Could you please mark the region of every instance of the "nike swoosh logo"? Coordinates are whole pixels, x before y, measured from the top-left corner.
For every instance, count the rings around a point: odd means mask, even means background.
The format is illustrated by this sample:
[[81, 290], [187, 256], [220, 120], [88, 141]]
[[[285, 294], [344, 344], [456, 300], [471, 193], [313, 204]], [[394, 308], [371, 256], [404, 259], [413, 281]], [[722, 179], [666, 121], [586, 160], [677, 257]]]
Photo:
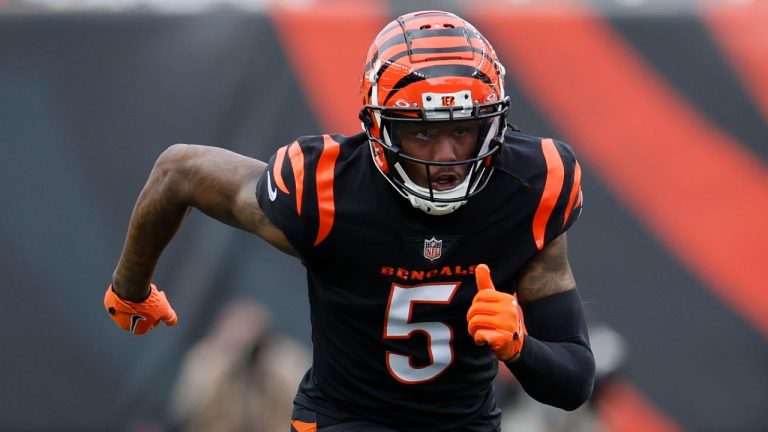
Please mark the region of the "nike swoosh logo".
[[135, 314], [131, 316], [131, 320], [130, 331], [131, 333], [135, 333], [135, 331], [136, 327], [139, 322], [139, 321], [146, 320], [146, 318], [140, 315], [135, 315]]
[[268, 170], [267, 175], [267, 179], [268, 185], [267, 183], [269, 199], [271, 201], [275, 201], [275, 200], [277, 196], [277, 189], [273, 188], [271, 180], [270, 172]]

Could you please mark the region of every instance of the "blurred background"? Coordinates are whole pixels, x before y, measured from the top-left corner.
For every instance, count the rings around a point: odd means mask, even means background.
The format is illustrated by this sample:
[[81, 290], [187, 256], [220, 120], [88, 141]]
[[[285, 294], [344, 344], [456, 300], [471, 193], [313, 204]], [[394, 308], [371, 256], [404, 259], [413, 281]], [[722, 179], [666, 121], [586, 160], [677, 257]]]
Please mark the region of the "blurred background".
[[[254, 414], [249, 407], [280, 414], [306, 364], [310, 330], [304, 275], [300, 263], [252, 237], [193, 212], [160, 261], [154, 280], [166, 291], [181, 319], [178, 326], [137, 338], [117, 329], [102, 308], [102, 296], [120, 253], [132, 206], [158, 154], [174, 142], [216, 145], [262, 159], [298, 136], [326, 132], [357, 134], [358, 85], [366, 50], [375, 34], [392, 18], [415, 9], [440, 9], [459, 13], [491, 40], [507, 70], [507, 92], [513, 100], [509, 121], [531, 134], [561, 138], [573, 145], [583, 169], [584, 213], [569, 235], [571, 261], [589, 316], [601, 380], [593, 401], [577, 413], [564, 414], [530, 404], [507, 375], [498, 380], [507, 409], [505, 431], [565, 430], [644, 431], [767, 431], [768, 427], [768, 4], [765, 0], [675, 1], [649, 0], [509, 1], [119, 0], [0, 0], [0, 190], [6, 202], [0, 214], [0, 303], [6, 323], [0, 329], [0, 431], [68, 431], [271, 430], [264, 420], [244, 420], [248, 426], [221, 423]], [[279, 417], [278, 430], [288, 430], [287, 418]], [[210, 403], [233, 400], [218, 411]]]

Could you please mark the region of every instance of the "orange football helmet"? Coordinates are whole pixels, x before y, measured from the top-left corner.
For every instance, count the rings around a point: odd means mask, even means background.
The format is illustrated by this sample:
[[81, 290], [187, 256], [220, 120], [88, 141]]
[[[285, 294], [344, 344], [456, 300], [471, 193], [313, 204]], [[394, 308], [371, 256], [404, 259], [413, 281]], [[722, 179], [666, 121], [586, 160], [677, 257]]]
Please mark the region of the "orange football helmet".
[[[413, 206], [431, 214], [447, 214], [457, 209], [486, 185], [493, 170], [492, 159], [499, 150], [504, 136], [509, 99], [504, 92], [504, 69], [491, 45], [471, 24], [454, 14], [438, 11], [423, 11], [403, 15], [391, 22], [377, 35], [368, 52], [361, 87], [361, 94], [364, 106], [360, 112], [362, 126], [368, 137], [375, 165], [398, 192], [409, 200]], [[480, 124], [480, 132], [473, 157], [466, 160], [444, 162], [419, 159], [402, 153], [396, 128], [397, 122], [445, 122], [475, 120]], [[401, 163], [421, 164], [427, 170], [432, 166], [464, 166], [468, 168], [466, 178], [457, 186], [448, 190], [435, 190], [430, 186], [418, 186], [408, 175]]]

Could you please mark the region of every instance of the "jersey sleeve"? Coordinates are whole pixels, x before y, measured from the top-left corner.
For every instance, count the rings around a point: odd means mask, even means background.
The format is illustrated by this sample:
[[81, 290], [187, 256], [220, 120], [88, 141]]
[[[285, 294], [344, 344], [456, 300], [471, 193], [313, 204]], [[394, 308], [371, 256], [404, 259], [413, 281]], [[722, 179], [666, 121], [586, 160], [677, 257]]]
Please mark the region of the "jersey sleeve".
[[581, 213], [583, 201], [581, 186], [581, 168], [571, 147], [562, 142], [550, 139], [542, 139], [540, 143], [543, 156], [546, 163], [546, 174], [539, 202], [533, 218], [533, 231], [536, 245], [539, 250], [550, 241], [556, 238], [571, 227], [579, 217]]
[[272, 223], [280, 229], [300, 255], [305, 257], [311, 248], [322, 242], [328, 233], [328, 201], [333, 202], [333, 180], [335, 160], [338, 154], [338, 143], [327, 136], [302, 137], [290, 144], [279, 148], [269, 160], [267, 167], [258, 182], [256, 196], [262, 210]]

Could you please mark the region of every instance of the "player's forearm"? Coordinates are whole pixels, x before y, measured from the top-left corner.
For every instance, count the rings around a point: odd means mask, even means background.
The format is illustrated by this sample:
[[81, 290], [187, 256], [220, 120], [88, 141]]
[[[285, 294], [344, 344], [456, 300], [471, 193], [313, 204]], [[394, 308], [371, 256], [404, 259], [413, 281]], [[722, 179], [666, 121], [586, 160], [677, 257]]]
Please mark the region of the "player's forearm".
[[123, 250], [113, 275], [113, 286], [118, 295], [127, 300], [143, 300], [149, 292], [149, 284], [156, 265], [163, 250], [171, 240], [181, 224], [189, 208], [184, 202], [179, 190], [179, 183], [175, 172], [177, 161], [172, 154], [174, 150], [171, 148], [159, 157], [133, 209]]
[[574, 410], [588, 400], [592, 393], [594, 377], [594, 360], [588, 347], [577, 343], [562, 343], [543, 342], [529, 336], [525, 339], [525, 346], [517, 362], [507, 365], [528, 394], [539, 402], [566, 410]]
[[529, 304], [524, 307], [524, 315], [529, 334], [526, 338], [519, 358], [513, 363], [506, 364], [529, 395], [540, 402], [567, 410], [576, 409], [590, 397], [594, 383], [595, 367], [594, 357], [589, 346], [586, 325], [581, 308], [580, 299], [576, 290], [569, 290]]

